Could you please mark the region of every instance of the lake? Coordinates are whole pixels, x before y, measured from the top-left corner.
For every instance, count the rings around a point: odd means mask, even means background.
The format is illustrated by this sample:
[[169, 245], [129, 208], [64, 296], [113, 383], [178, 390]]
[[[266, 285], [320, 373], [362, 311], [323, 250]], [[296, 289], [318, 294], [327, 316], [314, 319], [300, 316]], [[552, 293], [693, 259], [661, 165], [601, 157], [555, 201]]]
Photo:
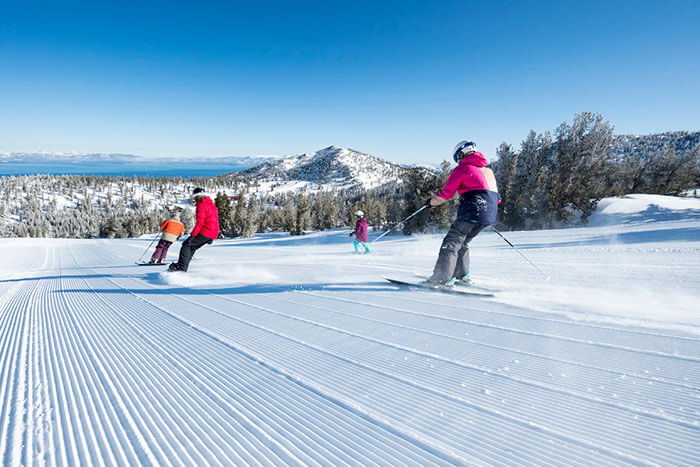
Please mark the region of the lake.
[[250, 166], [215, 163], [137, 163], [115, 162], [84, 163], [68, 162], [12, 162], [0, 162], [0, 176], [14, 176], [44, 174], [61, 175], [72, 174], [102, 176], [131, 177], [135, 176], [146, 177], [182, 177], [186, 178], [199, 177], [209, 177], [246, 169]]

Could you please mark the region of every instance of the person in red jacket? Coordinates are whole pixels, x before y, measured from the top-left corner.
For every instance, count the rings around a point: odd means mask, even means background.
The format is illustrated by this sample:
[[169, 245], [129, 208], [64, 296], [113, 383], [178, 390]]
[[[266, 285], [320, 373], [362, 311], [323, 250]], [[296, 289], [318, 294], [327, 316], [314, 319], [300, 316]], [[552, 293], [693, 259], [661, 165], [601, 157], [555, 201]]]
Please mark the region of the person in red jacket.
[[202, 188], [194, 188], [192, 198], [196, 205], [196, 223], [190, 235], [183, 243], [180, 250], [178, 262], [172, 263], [169, 267], [169, 271], [187, 271], [191, 260], [194, 254], [198, 249], [207, 244], [211, 244], [219, 235], [219, 227], [218, 210], [209, 196], [208, 197]]

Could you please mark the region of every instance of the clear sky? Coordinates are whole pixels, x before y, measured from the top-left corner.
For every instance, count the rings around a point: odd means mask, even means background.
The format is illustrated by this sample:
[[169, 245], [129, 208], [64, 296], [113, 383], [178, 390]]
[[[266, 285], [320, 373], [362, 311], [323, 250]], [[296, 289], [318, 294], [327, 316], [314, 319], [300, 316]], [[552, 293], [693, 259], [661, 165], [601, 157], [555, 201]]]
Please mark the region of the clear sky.
[[700, 1], [419, 1], [333, 1], [73, 2], [69, 1], [31, 2], [0, 0], [0, 152], [68, 151], [193, 156], [222, 156], [303, 153], [336, 144], [402, 163], [440, 163], [460, 139], [473, 139], [490, 159], [502, 140], [518, 146], [530, 130], [549, 131], [583, 111], [599, 112], [622, 133], [644, 134], [672, 130], [700, 130]]

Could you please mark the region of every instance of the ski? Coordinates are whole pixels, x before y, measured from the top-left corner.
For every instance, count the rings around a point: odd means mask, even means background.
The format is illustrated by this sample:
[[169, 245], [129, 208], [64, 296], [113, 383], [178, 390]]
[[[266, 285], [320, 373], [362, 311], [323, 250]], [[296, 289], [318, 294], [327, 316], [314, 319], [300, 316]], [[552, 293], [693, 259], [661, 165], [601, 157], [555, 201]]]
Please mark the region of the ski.
[[401, 280], [382, 276], [386, 280], [396, 285], [411, 287], [422, 288], [428, 290], [445, 293], [461, 295], [465, 295], [483, 297], [495, 297], [494, 293], [485, 291], [469, 290], [465, 290], [467, 287], [456, 288], [458, 287], [437, 287], [429, 285], [424, 282], [410, 281]]
[[165, 266], [169, 264], [170, 263], [159, 263], [141, 262], [136, 262], [135, 264], [139, 266]]

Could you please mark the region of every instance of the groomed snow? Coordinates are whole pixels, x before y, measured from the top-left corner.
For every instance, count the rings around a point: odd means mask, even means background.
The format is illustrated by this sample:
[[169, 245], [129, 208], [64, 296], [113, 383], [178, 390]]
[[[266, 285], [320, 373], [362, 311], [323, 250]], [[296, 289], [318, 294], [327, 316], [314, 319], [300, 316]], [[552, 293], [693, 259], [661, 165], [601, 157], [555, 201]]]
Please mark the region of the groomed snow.
[[[54, 464], [73, 465], [181, 464], [402, 465], [482, 464], [537, 465], [697, 465], [700, 454], [700, 226], [697, 203], [673, 208], [675, 217], [641, 215], [622, 199], [605, 201], [592, 227], [504, 234], [551, 277], [547, 281], [493, 232], [483, 232], [472, 244], [472, 272], [478, 283], [502, 289], [495, 298], [474, 298], [392, 286], [381, 275], [408, 277], [431, 272], [442, 235], [388, 236], [373, 245], [370, 255], [354, 255], [347, 231], [318, 232], [301, 237], [270, 233], [251, 239], [220, 240], [198, 251], [187, 274], [134, 265], [151, 239], [109, 240], [0, 239], [0, 455], [3, 465]], [[657, 196], [650, 201], [666, 209], [671, 201]], [[609, 221], [621, 213], [628, 216], [623, 224]], [[171, 248], [171, 260], [180, 248], [178, 243]]]

